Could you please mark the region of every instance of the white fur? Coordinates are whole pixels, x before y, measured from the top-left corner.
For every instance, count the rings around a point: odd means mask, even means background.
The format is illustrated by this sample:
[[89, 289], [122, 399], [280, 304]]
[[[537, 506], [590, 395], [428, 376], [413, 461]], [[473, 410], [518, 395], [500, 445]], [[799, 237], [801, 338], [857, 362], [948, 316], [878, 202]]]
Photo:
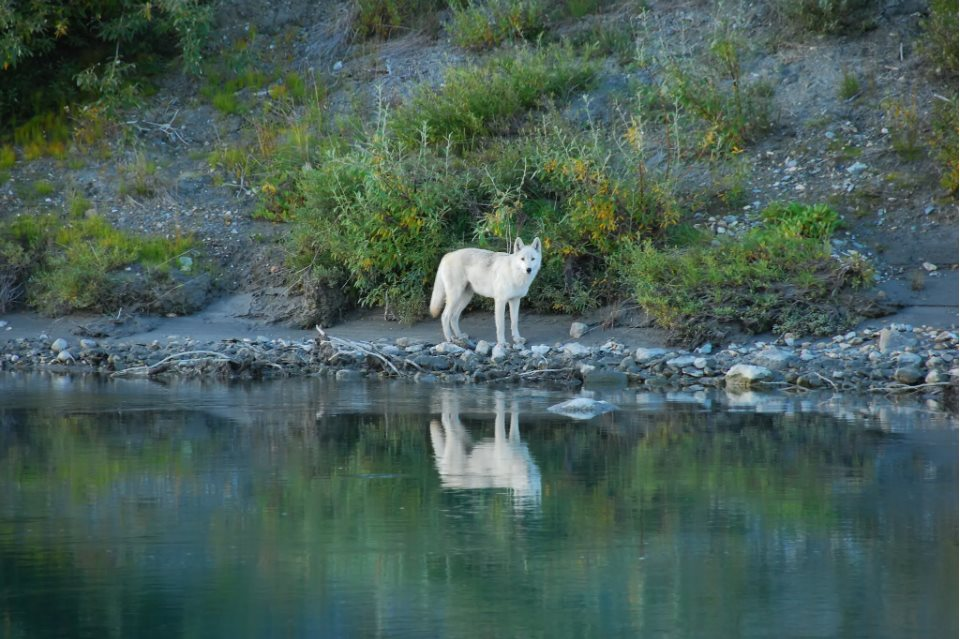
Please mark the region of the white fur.
[[472, 248], [461, 249], [447, 254], [441, 259], [436, 278], [430, 305], [431, 314], [436, 318], [442, 311], [441, 322], [445, 340], [464, 339], [468, 337], [460, 330], [459, 321], [461, 314], [475, 294], [494, 299], [497, 343], [505, 346], [505, 307], [509, 304], [513, 343], [522, 344], [526, 341], [520, 336], [518, 328], [520, 299], [526, 295], [541, 266], [542, 258], [540, 238], [535, 238], [530, 245], [526, 245], [517, 237], [511, 254]]

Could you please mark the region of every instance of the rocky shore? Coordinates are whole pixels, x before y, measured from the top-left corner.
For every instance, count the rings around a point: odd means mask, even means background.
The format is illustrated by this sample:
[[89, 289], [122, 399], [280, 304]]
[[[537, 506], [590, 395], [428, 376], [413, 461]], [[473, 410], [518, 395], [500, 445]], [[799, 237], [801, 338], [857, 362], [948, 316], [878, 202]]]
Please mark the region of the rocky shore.
[[565, 343], [527, 345], [522, 348], [505, 348], [482, 341], [463, 345], [448, 343], [436, 344], [404, 337], [371, 341], [348, 340], [321, 332], [314, 338], [298, 340], [259, 338], [204, 341], [174, 337], [145, 344], [48, 336], [12, 339], [0, 345], [0, 371], [43, 371], [137, 377], [181, 376], [226, 379], [252, 379], [294, 376], [330, 376], [345, 382], [369, 377], [410, 378], [423, 383], [466, 384], [495, 383], [499, 384], [601, 388], [643, 387], [647, 389], [695, 391], [716, 388], [805, 390], [816, 389], [865, 393], [909, 393], [955, 405], [958, 379], [958, 333], [922, 326], [893, 324], [878, 330], [866, 329], [819, 341], [801, 341], [789, 335], [774, 340], [721, 346], [706, 344], [694, 350], [630, 346], [614, 341], [590, 348], [573, 339]]

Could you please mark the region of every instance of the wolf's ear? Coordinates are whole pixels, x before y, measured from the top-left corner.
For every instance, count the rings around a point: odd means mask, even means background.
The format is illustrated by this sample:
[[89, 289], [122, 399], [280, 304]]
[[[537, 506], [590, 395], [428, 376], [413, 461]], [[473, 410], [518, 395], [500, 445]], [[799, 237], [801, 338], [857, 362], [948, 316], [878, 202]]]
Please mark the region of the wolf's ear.
[[541, 252], [541, 241], [539, 237], [536, 237], [531, 244], [532, 248], [538, 252]]
[[516, 253], [523, 249], [524, 245], [523, 240], [519, 237], [518, 236], [515, 240], [513, 247], [513, 252]]

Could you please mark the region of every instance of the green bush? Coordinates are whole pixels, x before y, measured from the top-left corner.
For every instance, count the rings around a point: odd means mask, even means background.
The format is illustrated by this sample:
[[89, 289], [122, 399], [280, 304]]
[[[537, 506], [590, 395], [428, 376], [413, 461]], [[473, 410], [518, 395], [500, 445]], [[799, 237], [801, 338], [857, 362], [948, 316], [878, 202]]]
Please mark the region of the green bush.
[[925, 37], [919, 39], [919, 48], [930, 64], [929, 68], [933, 70], [936, 75], [942, 75], [955, 81], [958, 73], [958, 46], [960, 26], [958, 19], [958, 4], [953, 0], [931, 0], [929, 16], [922, 21], [922, 26], [925, 32]]
[[490, 49], [506, 41], [520, 41], [534, 39], [545, 30], [547, 21], [546, 4], [541, 0], [469, 0], [462, 6], [456, 3], [451, 4], [451, 17], [447, 29], [454, 43], [460, 47], [476, 50]]
[[[103, 91], [124, 84], [110, 85], [118, 76], [117, 67], [129, 62], [137, 63], [142, 74], [151, 64], [150, 57], [171, 55], [179, 48], [184, 68], [191, 72], [199, 72], [201, 52], [212, 18], [210, 7], [204, 0], [157, 0], [145, 3], [138, 0], [82, 0], [70, 2], [0, 2], [0, 65], [3, 69], [4, 88], [0, 95], [0, 123], [7, 126], [36, 112], [50, 109], [55, 110], [81, 99], [76, 82], [81, 81], [81, 90], [95, 89], [97, 93], [87, 97], [100, 98]], [[100, 72], [90, 71], [99, 65], [104, 66]]]
[[935, 100], [932, 121], [932, 134], [930, 138], [930, 144], [940, 169], [940, 182], [942, 186], [951, 192], [956, 193], [960, 179], [960, 169], [957, 151], [960, 140], [958, 140], [958, 99], [954, 95], [951, 100]]
[[362, 39], [369, 38], [388, 38], [397, 33], [404, 33], [435, 18], [436, 13], [447, 6], [446, 0], [356, 0], [356, 16], [353, 24], [356, 36]]
[[828, 239], [837, 222], [835, 214], [824, 206], [805, 207], [792, 204], [774, 206], [763, 213], [765, 224], [748, 232], [741, 238], [702, 238], [683, 248], [658, 249], [649, 241], [627, 252], [622, 276], [631, 287], [638, 303], [661, 326], [671, 331], [677, 339], [690, 342], [722, 338], [728, 325], [736, 324], [749, 332], [777, 331], [824, 335], [844, 329], [856, 319], [837, 300], [840, 291], [850, 291], [872, 281], [872, 270], [862, 257], [854, 256], [841, 261], [831, 257]]
[[754, 142], [769, 130], [772, 124], [772, 106], [773, 88], [763, 81], [746, 82], [742, 74], [742, 60], [745, 44], [742, 34], [721, 27], [709, 45], [709, 54], [700, 65], [681, 60], [666, 60], [665, 77], [661, 92], [661, 105], [679, 107], [684, 115], [691, 115], [702, 124], [697, 127], [696, 139], [692, 144], [698, 154], [738, 153], [749, 143]]
[[455, 67], [446, 72], [442, 88], [421, 84], [410, 100], [398, 109], [390, 123], [389, 132], [410, 148], [415, 148], [423, 139], [432, 144], [452, 144], [458, 148], [468, 147], [487, 137], [504, 132], [518, 122], [518, 117], [548, 99], [568, 96], [589, 87], [595, 78], [598, 65], [577, 56], [569, 47], [526, 48], [496, 55], [479, 66]]
[[359, 147], [344, 155], [331, 153], [312, 170], [305, 172], [299, 183], [305, 203], [297, 213], [295, 266], [327, 272], [332, 271], [344, 272], [362, 305], [384, 305], [403, 321], [410, 321], [422, 314], [440, 257], [451, 245], [456, 218], [469, 208], [469, 176], [446, 169], [444, 160], [426, 150], [410, 153], [382, 142]]
[[835, 33], [861, 30], [869, 24], [864, 13], [874, 6], [876, 0], [768, 0], [771, 8], [783, 24], [792, 28], [820, 33]]
[[[193, 250], [193, 242], [188, 238], [167, 239], [135, 236], [119, 231], [99, 216], [67, 220], [50, 214], [41, 216], [25, 215], [0, 223], [0, 306], [9, 306], [22, 296], [31, 307], [48, 314], [58, 315], [75, 311], [115, 312], [118, 306], [138, 306], [147, 310], [180, 311], [196, 310], [183, 304], [171, 291], [178, 289], [186, 271], [181, 272], [177, 258]], [[4, 299], [3, 289], [15, 291]]]
[[661, 184], [646, 177], [645, 169], [637, 158], [619, 157], [615, 162], [610, 153], [611, 141], [575, 132], [547, 116], [542, 124], [525, 130], [520, 142], [505, 142], [489, 151], [494, 161], [488, 167], [498, 189], [486, 196], [490, 203], [473, 232], [481, 244], [508, 245], [514, 236], [541, 237], [544, 247], [543, 268], [528, 299], [535, 309], [550, 312], [581, 313], [618, 296], [618, 283], [611, 272], [622, 251], [646, 238], [658, 238], [679, 219], [679, 212], [670, 192]]
[[786, 237], [822, 240], [829, 239], [840, 226], [841, 221], [837, 212], [828, 206], [821, 204], [809, 205], [794, 202], [790, 203], [773, 203], [761, 212], [761, 219], [770, 227], [776, 229]]

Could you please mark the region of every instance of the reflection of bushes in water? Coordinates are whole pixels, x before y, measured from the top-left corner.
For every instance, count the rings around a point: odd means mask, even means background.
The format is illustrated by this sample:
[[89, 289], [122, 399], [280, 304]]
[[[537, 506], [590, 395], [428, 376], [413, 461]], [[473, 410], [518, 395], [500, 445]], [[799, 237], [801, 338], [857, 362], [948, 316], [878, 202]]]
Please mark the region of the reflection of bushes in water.
[[[515, 516], [509, 496], [500, 491], [441, 491], [428, 439], [429, 414], [363, 414], [322, 416], [283, 413], [269, 422], [251, 424], [198, 412], [142, 412], [136, 418], [91, 408], [89, 413], [61, 417], [0, 409], [0, 487], [19, 483], [18, 498], [45, 509], [50, 492], [39, 485], [53, 480], [74, 500], [62, 499], [63, 513], [97, 504], [96, 515], [55, 520], [65, 538], [91, 539], [82, 562], [63, 555], [39, 526], [19, 540], [17, 552], [58, 562], [77, 584], [115, 570], [110, 554], [98, 551], [96, 530], [126, 516], [145, 528], [165, 524], [169, 515], [200, 517], [198, 548], [212, 559], [211, 575], [230, 579], [211, 582], [203, 571], [178, 574], [176, 584], [187, 602], [214, 594], [259, 611], [305, 605], [290, 588], [305, 578], [375, 593], [387, 603], [430, 594], [435, 586], [447, 589], [444, 604], [456, 629], [480, 622], [477, 597], [512, 591], [519, 583], [533, 604], [547, 611], [589, 591], [650, 597], [652, 572], [636, 569], [636, 553], [674, 543], [674, 531], [709, 530], [719, 516], [733, 534], [762, 517], [764, 528], [796, 527], [801, 535], [815, 534], [834, 522], [836, 477], [870, 482], [881, 436], [827, 417], [684, 412], [619, 414], [586, 424], [567, 425], [554, 418], [521, 417], [521, 432], [544, 477], [542, 529]], [[139, 574], [136, 553], [156, 550], [131, 548], [130, 572], [123, 575], [128, 588], [96, 593], [81, 602], [88, 614], [123, 607], [124, 591], [139, 592], [154, 575]], [[493, 419], [475, 410], [462, 419], [477, 439], [491, 434]], [[755, 563], [726, 563], [728, 584], [736, 588]], [[132, 481], [147, 502], [116, 498], [114, 487]], [[502, 627], [526, 627], [520, 606], [503, 610]], [[256, 576], [255, 595], [238, 594], [227, 585]], [[236, 557], [258, 557], [255, 569], [236, 566]], [[730, 537], [730, 551], [748, 553], [737, 540]], [[586, 556], [570, 557], [567, 548], [587, 548]], [[875, 520], [887, 506], [861, 516]], [[537, 575], [549, 577], [551, 586], [540, 586]], [[155, 501], [143, 490], [158, 489]]]

